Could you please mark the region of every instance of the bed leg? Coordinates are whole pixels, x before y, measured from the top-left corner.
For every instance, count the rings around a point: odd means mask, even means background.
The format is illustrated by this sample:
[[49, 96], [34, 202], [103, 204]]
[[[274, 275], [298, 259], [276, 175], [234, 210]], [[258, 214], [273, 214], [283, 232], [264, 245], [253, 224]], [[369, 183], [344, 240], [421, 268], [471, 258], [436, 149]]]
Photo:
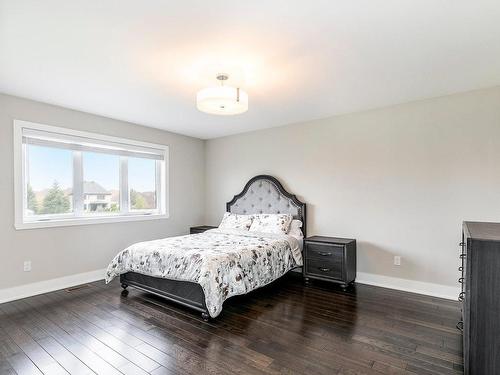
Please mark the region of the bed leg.
[[208, 322], [210, 317], [208, 313], [209, 312], [203, 312], [201, 313], [202, 319], [206, 322]]
[[128, 286], [129, 285], [125, 283], [121, 283], [121, 286], [123, 289], [121, 293], [124, 296], [128, 295], [128, 289], [127, 291]]

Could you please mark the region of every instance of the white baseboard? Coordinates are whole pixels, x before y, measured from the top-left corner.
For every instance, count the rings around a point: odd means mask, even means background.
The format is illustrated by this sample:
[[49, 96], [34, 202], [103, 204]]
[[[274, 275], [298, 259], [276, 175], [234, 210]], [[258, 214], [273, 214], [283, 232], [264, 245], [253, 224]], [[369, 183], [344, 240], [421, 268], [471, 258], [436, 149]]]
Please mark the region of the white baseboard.
[[357, 283], [365, 284], [382, 287], [431, 296], [453, 300], [457, 300], [458, 295], [460, 291], [460, 286], [450, 286], [405, 279], [391, 277], [367, 273], [358, 272], [356, 278]]
[[[4, 289], [0, 289], [0, 303], [7, 302], [32, 296], [50, 292], [104, 279], [105, 269], [97, 270], [63, 277]], [[376, 286], [442, 298], [456, 300], [461, 288], [444, 285], [397, 278], [367, 273], [357, 272], [356, 283]]]
[[43, 281], [10, 288], [0, 289], [0, 303], [3, 303], [28, 297], [36, 295], [42, 294], [75, 286], [104, 279], [105, 273], [105, 269], [92, 271]]

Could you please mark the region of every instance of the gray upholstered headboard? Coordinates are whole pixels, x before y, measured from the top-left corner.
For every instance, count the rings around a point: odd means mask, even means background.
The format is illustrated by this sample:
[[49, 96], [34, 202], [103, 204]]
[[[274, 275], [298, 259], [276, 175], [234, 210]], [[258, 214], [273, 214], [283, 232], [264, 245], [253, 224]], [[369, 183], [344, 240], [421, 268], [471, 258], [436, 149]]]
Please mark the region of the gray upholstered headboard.
[[266, 175], [259, 175], [249, 180], [245, 186], [242, 192], [234, 196], [232, 200], [226, 204], [226, 211], [238, 214], [280, 213], [289, 213], [296, 219], [301, 220], [303, 224], [302, 229], [305, 238], [306, 234], [306, 204], [298, 200], [296, 196], [287, 192], [276, 178]]

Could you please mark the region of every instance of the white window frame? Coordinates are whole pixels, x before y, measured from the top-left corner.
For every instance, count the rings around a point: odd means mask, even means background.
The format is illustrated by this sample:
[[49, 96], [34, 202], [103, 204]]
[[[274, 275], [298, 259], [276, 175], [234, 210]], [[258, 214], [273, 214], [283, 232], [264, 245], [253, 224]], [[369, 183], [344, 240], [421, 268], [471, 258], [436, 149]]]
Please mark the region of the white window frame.
[[[20, 120], [14, 120], [14, 172], [15, 228], [19, 230], [41, 228], [80, 225], [162, 219], [169, 219], [169, 146], [150, 143], [64, 128], [46, 125]], [[82, 155], [81, 151], [73, 151], [73, 208], [74, 212], [69, 214], [39, 215], [35, 218], [26, 220], [24, 215], [27, 202], [26, 193], [26, 146], [23, 142], [23, 132], [24, 128], [40, 131], [56, 133], [64, 135], [89, 138], [97, 141], [118, 143], [127, 145], [161, 150], [164, 160], [156, 162], [156, 189], [157, 209], [129, 210], [128, 164], [126, 156], [120, 156], [119, 166], [120, 174], [120, 213], [101, 215], [97, 214], [87, 215], [83, 214], [83, 196], [81, 191], [83, 184], [83, 174]]]

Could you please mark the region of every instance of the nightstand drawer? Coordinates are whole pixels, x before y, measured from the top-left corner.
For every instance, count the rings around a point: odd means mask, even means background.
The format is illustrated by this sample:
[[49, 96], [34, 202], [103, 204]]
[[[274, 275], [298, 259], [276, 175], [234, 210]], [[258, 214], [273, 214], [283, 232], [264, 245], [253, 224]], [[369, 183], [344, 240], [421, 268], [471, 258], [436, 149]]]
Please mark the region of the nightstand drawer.
[[335, 261], [335, 258], [332, 258], [331, 261], [327, 262], [323, 259], [309, 259], [306, 261], [305, 268], [306, 273], [310, 275], [315, 275], [329, 278], [342, 279], [342, 262], [340, 257], [338, 261]]
[[306, 248], [307, 254], [307, 258], [314, 259], [319, 259], [326, 262], [330, 261], [341, 262], [344, 254], [344, 247], [340, 246], [328, 245], [316, 243], [307, 243]]

